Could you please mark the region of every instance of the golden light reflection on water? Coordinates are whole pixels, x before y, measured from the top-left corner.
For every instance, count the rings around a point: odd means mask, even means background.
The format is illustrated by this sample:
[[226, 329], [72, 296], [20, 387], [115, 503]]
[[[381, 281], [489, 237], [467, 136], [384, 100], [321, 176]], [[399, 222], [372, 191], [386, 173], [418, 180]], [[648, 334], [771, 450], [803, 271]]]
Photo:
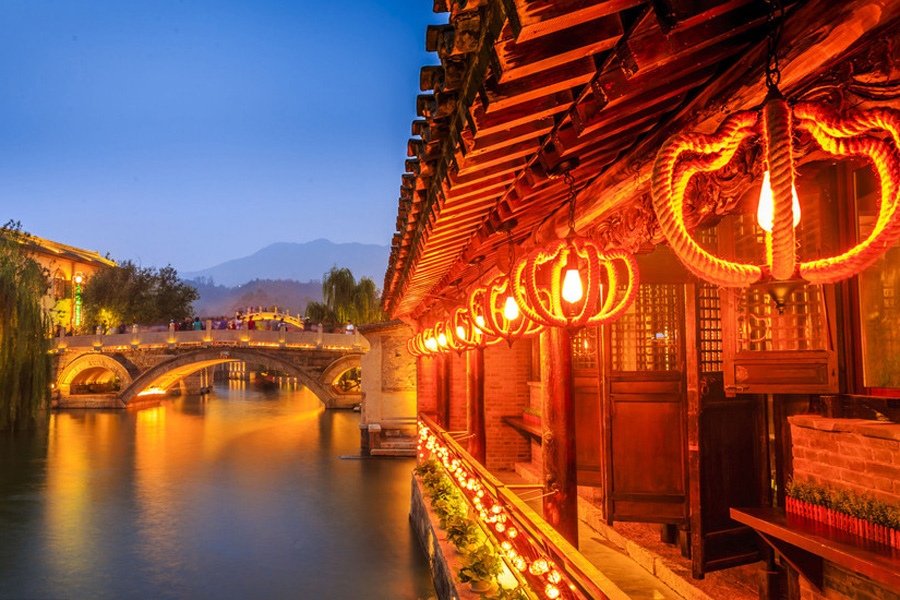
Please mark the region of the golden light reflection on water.
[[[49, 421], [48, 460], [46, 487], [47, 550], [56, 559], [51, 561], [67, 574], [91, 572], [93, 561], [99, 558], [99, 550], [95, 547], [93, 531], [100, 525], [84, 515], [91, 514], [89, 508], [108, 483], [109, 454], [106, 450], [116, 444], [118, 415], [99, 412], [52, 414]], [[85, 435], [88, 429], [92, 435]]]
[[328, 411], [308, 390], [264, 391], [236, 382], [206, 398], [184, 397], [141, 411], [70, 411], [51, 414], [46, 449], [35, 456], [37, 486], [31, 504], [38, 518], [21, 518], [22, 526], [9, 530], [10, 503], [4, 492], [23, 493], [0, 485], [0, 560], [0, 597], [78, 598], [161, 597], [318, 597], [413, 598], [411, 590], [428, 584], [424, 563], [410, 562], [419, 553], [407, 530], [410, 462], [343, 460], [342, 456], [359, 452], [358, 414], [344, 411]]

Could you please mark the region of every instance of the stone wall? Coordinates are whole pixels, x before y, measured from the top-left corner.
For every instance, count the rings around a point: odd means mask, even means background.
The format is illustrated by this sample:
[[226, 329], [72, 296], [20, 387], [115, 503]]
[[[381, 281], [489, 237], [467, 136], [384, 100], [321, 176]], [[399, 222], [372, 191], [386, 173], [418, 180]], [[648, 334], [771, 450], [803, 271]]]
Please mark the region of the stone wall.
[[364, 454], [391, 449], [393, 453], [414, 455], [414, 444], [408, 443], [408, 439], [415, 437], [416, 398], [417, 384], [417, 360], [407, 351], [406, 343], [412, 333], [410, 327], [399, 321], [359, 327], [368, 342], [370, 351], [361, 356], [360, 363], [362, 372], [361, 385], [361, 449]]

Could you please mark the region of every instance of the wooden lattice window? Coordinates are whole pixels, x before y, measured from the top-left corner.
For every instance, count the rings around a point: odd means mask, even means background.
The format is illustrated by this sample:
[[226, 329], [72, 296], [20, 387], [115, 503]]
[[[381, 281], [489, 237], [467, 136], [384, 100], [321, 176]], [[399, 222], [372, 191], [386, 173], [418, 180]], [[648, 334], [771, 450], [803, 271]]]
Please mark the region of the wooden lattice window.
[[597, 368], [598, 358], [597, 348], [598, 340], [597, 329], [593, 327], [584, 327], [575, 335], [571, 338], [572, 348], [572, 368], [578, 370], [592, 370]]
[[611, 358], [613, 371], [668, 371], [677, 369], [678, 361], [679, 306], [678, 297], [680, 286], [675, 284], [641, 284], [635, 300], [629, 311], [613, 324], [611, 339]]
[[[821, 286], [807, 285], [799, 288], [788, 296], [781, 314], [765, 289], [761, 287], [752, 287], [739, 290], [737, 305], [738, 337], [738, 349], [750, 351], [801, 351], [826, 349], [823, 297]], [[743, 214], [737, 217], [734, 224], [735, 257], [742, 262], [752, 262], [756, 259], [755, 254], [764, 243], [763, 232], [756, 224], [756, 215]], [[804, 228], [798, 226], [798, 238], [801, 248], [817, 247], [820, 241], [814, 227]]]
[[705, 373], [722, 372], [723, 351], [722, 344], [722, 328], [720, 298], [718, 288], [708, 283], [701, 283], [698, 290], [698, 302], [699, 358], [700, 370]]

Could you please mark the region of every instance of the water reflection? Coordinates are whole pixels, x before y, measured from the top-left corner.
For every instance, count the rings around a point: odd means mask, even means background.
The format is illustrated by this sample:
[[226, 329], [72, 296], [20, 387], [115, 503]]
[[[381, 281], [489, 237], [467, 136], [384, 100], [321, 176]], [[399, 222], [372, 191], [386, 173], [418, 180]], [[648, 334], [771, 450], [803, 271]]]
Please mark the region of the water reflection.
[[204, 398], [186, 398], [138, 412], [71, 411], [52, 414], [46, 436], [2, 440], [0, 450], [0, 596], [4, 598], [354, 598], [369, 599], [424, 598], [432, 595], [426, 566], [407, 522], [410, 460], [340, 460], [340, 456], [358, 453], [358, 414], [324, 411], [319, 401], [306, 390], [262, 392], [235, 382]]

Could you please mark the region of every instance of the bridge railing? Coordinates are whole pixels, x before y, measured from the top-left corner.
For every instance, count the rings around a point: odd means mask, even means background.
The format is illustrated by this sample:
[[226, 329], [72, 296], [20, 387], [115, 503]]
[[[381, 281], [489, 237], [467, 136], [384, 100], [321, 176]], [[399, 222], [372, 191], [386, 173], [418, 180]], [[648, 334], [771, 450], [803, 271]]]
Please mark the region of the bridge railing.
[[214, 330], [191, 331], [133, 332], [121, 334], [107, 334], [54, 337], [54, 347], [57, 351], [93, 349], [94, 350], [171, 348], [189, 346], [202, 347], [216, 345], [302, 349], [323, 349], [364, 352], [369, 350], [369, 342], [360, 334], [325, 333], [310, 331]]

